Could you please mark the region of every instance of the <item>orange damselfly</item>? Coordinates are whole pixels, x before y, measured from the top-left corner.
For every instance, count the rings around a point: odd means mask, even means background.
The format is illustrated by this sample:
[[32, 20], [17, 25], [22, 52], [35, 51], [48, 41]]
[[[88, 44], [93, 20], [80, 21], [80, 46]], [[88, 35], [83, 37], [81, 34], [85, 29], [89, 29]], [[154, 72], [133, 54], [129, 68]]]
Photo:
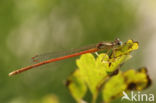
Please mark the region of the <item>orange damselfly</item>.
[[[52, 57], [44, 61], [42, 61], [38, 63], [33, 64], [29, 66], [24, 67], [20, 69], [14, 71], [8, 74], [10, 76], [21, 73], [30, 69], [46, 64], [51, 63], [57, 61], [63, 60], [69, 58], [77, 56], [88, 53], [92, 53], [97, 52], [103, 50], [109, 50], [114, 49], [123, 44], [122, 43], [119, 39], [116, 39], [112, 42], [102, 42], [98, 43], [95, 45], [90, 46], [79, 50], [75, 50], [67, 52], [63, 55], [59, 56]], [[41, 55], [38, 55], [32, 58], [33, 59], [35, 60], [33, 61], [38, 61], [34, 59], [39, 56]]]

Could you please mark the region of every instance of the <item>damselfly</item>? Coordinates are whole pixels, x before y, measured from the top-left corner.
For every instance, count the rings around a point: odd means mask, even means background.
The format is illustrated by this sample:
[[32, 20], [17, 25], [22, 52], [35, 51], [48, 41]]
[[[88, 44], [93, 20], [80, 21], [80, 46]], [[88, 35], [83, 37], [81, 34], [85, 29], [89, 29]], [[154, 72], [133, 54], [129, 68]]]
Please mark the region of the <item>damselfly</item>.
[[[113, 50], [118, 47], [122, 45], [122, 42], [118, 39], [116, 39], [112, 42], [102, 42], [98, 43], [95, 45], [83, 48], [84, 49], [74, 50], [67, 52], [63, 55], [58, 55], [54, 57], [51, 57], [50, 59], [43, 61], [42, 61], [38, 63], [32, 64], [34, 65], [27, 66], [20, 69], [14, 71], [10, 73], [9, 72], [9, 76], [10, 76], [21, 73], [30, 69], [41, 66], [42, 65], [58, 61], [73, 57], [88, 53], [92, 53], [104, 50]], [[35, 62], [39, 61], [38, 60], [34, 60], [40, 56], [41, 55], [38, 55], [32, 58]]]

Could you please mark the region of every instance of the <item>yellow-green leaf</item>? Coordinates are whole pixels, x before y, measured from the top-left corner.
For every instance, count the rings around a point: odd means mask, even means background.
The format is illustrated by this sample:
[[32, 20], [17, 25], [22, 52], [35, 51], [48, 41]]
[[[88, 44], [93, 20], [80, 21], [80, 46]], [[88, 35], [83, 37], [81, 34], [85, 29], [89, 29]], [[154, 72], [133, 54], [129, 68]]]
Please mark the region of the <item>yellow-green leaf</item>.
[[86, 93], [87, 89], [87, 87], [84, 82], [80, 73], [79, 69], [77, 69], [68, 79], [66, 83], [67, 86], [70, 92], [76, 101], [79, 103], [81, 102], [83, 98]]
[[80, 72], [83, 77], [83, 79], [86, 83], [89, 88], [89, 89], [93, 95], [96, 95], [98, 91], [97, 91], [99, 83], [107, 76], [107, 74], [105, 70], [105, 67], [108, 66], [108, 63], [103, 63], [101, 62], [102, 58], [107, 59], [108, 59], [108, 56], [105, 54], [103, 54], [99, 55], [97, 59], [96, 60], [92, 54], [86, 54], [84, 55], [83, 55], [79, 58], [81, 59], [76, 60], [78, 61], [76, 62], [79, 68]]
[[139, 45], [137, 41], [129, 40], [128, 41], [118, 48], [116, 48], [115, 52], [114, 50], [115, 54], [114, 52], [111, 57], [119, 57], [117, 56], [127, 55], [131, 52], [138, 49]]
[[136, 71], [133, 69], [128, 70], [125, 72], [121, 72], [117, 75], [114, 76], [107, 81], [109, 82], [106, 82], [102, 91], [103, 98], [104, 102], [109, 103], [111, 100], [121, 96], [123, 91], [134, 90], [139, 90], [139, 91], [144, 89], [151, 85], [151, 79], [149, 77], [147, 73], [147, 69], [146, 68], [142, 68], [137, 71]]
[[143, 67], [144, 68], [140, 68], [138, 71], [136, 71], [133, 69], [131, 69], [127, 71], [123, 74], [124, 78], [126, 78], [126, 80], [125, 81], [128, 86], [127, 89], [134, 90], [141, 90], [148, 87], [151, 83], [151, 81], [147, 73], [147, 69]]
[[103, 100], [107, 103], [109, 103], [111, 100], [116, 98], [117, 97], [123, 95], [121, 94], [126, 88], [126, 84], [125, 84], [123, 76], [121, 74], [123, 73], [119, 73], [119, 74], [112, 77], [104, 86], [103, 91], [102, 89]]

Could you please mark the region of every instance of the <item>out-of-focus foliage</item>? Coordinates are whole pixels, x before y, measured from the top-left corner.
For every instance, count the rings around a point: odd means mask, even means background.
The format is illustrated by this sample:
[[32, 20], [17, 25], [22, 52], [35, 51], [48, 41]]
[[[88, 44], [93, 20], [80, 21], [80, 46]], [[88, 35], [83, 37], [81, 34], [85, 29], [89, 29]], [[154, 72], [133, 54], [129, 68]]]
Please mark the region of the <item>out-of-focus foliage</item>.
[[[29, 101], [29, 103], [60, 103], [58, 97], [55, 95], [50, 94], [48, 95], [47, 95], [38, 99], [34, 99]], [[11, 103], [27, 103], [27, 101], [23, 98], [16, 98], [12, 100]]]
[[[72, 75], [68, 78], [67, 85], [73, 97], [80, 103], [85, 95], [87, 87], [90, 91], [92, 95], [92, 103], [95, 103], [98, 95], [102, 87], [103, 100], [107, 103], [119, 96], [122, 92], [130, 89], [131, 90], [135, 88], [137, 90], [141, 90], [147, 87], [147, 83], [148, 85], [150, 80], [148, 77], [147, 72], [146, 73], [144, 69], [139, 70], [142, 72], [137, 72], [134, 70], [129, 70], [125, 72], [119, 72], [119, 74], [115, 73], [121, 66], [124, 62], [130, 58], [130, 52], [134, 51], [134, 50], [138, 49], [138, 43], [131, 40], [128, 40], [126, 43], [119, 47], [115, 49], [115, 51], [111, 54], [110, 59], [107, 54], [100, 54], [96, 60], [92, 54], [85, 54], [83, 55], [76, 61], [78, 68]], [[116, 75], [112, 77], [111, 78], [112, 75]]]
[[[41, 103], [59, 103], [59, 102], [58, 98], [54, 95], [48, 95], [43, 98]], [[39, 103], [38, 101], [37, 103]]]

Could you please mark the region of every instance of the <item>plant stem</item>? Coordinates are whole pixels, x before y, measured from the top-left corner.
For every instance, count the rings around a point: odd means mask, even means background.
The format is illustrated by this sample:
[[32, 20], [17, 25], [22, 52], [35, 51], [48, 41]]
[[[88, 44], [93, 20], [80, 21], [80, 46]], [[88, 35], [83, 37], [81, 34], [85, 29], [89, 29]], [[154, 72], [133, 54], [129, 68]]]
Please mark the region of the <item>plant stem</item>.
[[93, 96], [92, 101], [91, 103], [96, 103], [97, 95], [97, 94], [96, 92]]

